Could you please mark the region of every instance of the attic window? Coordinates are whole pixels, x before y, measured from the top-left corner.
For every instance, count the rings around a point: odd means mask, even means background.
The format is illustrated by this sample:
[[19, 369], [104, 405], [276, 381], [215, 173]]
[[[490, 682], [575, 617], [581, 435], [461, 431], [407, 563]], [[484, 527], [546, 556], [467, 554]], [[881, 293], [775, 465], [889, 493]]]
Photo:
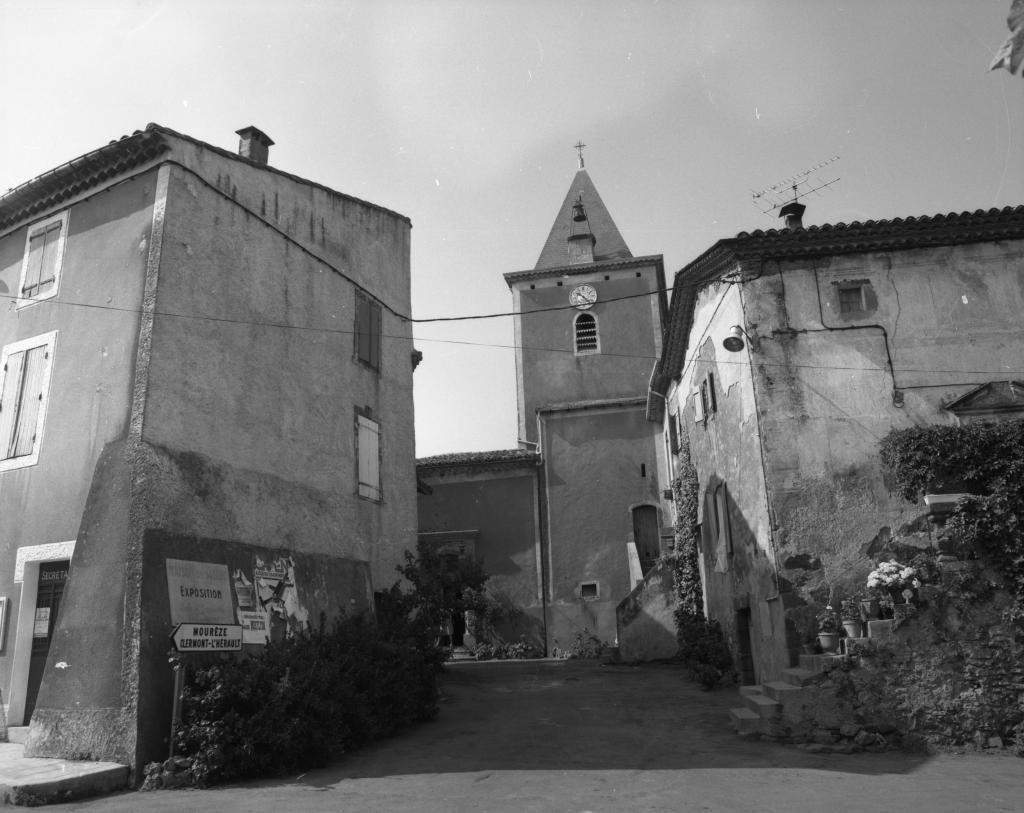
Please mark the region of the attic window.
[[855, 281], [847, 281], [836, 284], [839, 310], [840, 315], [855, 318], [875, 311], [877, 307], [877, 299], [869, 280], [857, 280]]
[[595, 600], [599, 598], [598, 586], [597, 582], [585, 582], [580, 584], [580, 598], [584, 600]]

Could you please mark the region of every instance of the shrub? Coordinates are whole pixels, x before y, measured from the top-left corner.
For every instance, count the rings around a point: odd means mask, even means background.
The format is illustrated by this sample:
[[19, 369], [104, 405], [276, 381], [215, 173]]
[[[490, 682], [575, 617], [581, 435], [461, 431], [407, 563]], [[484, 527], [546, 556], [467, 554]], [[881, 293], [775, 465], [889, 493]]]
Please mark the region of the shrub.
[[601, 656], [606, 645], [586, 628], [582, 630], [577, 632], [572, 643], [568, 649], [567, 654], [568, 658], [593, 659]]
[[278, 642], [270, 642], [261, 653], [189, 670], [185, 686], [182, 723], [176, 738], [177, 751], [190, 759], [192, 781], [199, 785], [248, 777], [272, 775], [324, 765], [329, 759], [377, 738], [391, 735], [412, 723], [433, 718], [438, 709], [437, 664], [424, 652], [403, 642], [386, 641], [372, 623], [360, 617], [339, 619], [332, 630], [300, 634]]
[[709, 689], [734, 682], [735, 674], [732, 657], [720, 624], [713, 620], [709, 621], [702, 616], [693, 615], [682, 618], [677, 633], [679, 648], [678, 657], [687, 665], [693, 678]]
[[913, 502], [930, 489], [960, 481], [974, 495], [959, 502], [946, 524], [945, 533], [960, 556], [979, 556], [997, 569], [1015, 595], [1015, 603], [1007, 612], [1012, 620], [1024, 621], [1024, 430], [1024, 420], [995, 423], [985, 422], [963, 426], [933, 426], [891, 431], [881, 442], [882, 460], [893, 474], [900, 495]]

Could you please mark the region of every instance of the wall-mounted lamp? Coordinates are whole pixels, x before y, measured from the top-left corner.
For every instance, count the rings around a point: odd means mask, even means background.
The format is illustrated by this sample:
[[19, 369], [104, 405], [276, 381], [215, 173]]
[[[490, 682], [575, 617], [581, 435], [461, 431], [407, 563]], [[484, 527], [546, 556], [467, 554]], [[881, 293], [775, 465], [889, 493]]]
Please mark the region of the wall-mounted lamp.
[[747, 335], [741, 326], [735, 325], [730, 328], [728, 335], [723, 340], [722, 344], [725, 349], [730, 352], [740, 352], [744, 347], [744, 337]]

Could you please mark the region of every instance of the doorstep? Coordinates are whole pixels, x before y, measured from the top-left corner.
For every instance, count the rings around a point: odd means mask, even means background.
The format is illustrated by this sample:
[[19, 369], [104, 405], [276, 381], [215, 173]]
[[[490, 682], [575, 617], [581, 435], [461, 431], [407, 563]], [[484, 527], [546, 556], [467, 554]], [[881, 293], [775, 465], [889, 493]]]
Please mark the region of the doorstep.
[[0, 743], [0, 804], [33, 806], [43, 804], [62, 802], [119, 791], [128, 788], [129, 772], [128, 766], [110, 762], [78, 761], [25, 756], [23, 743]]

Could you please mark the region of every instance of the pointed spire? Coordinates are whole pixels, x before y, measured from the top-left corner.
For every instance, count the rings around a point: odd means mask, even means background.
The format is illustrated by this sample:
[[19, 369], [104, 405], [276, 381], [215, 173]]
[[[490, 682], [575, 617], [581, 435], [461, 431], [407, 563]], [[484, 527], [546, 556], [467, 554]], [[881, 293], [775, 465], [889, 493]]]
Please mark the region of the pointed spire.
[[[536, 269], [559, 267], [578, 263], [620, 258], [632, 258], [631, 253], [593, 184], [588, 173], [583, 167], [582, 149], [585, 145], [580, 142], [575, 146], [579, 153], [580, 168], [574, 177], [567, 194], [559, 210], [536, 265]], [[572, 243], [580, 244], [588, 241], [593, 246], [588, 256], [572, 252]], [[582, 212], [585, 218], [583, 222], [575, 220], [578, 212]], [[589, 241], [580, 240], [584, 233], [589, 237]]]

